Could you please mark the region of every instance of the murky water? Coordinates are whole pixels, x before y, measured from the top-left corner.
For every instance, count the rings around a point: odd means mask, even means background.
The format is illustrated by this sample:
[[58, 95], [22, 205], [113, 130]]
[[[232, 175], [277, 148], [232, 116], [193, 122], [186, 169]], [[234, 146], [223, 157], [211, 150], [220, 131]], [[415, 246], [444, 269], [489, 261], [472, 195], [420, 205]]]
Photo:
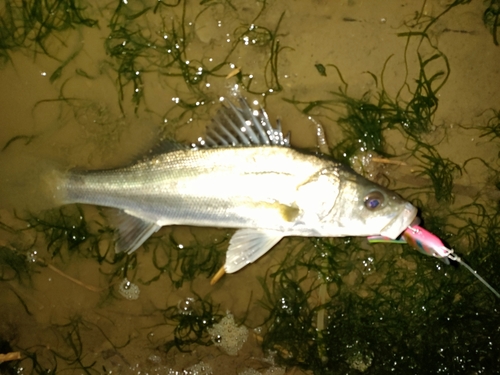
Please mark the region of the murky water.
[[[3, 39], [0, 100], [0, 176], [0, 353], [21, 351], [22, 360], [0, 363], [0, 373], [30, 374], [51, 372], [128, 374], [193, 373], [235, 374], [251, 368], [262, 373], [430, 373], [493, 373], [499, 366], [498, 300], [462, 268], [445, 265], [400, 245], [370, 245], [363, 239], [318, 240], [287, 238], [258, 262], [209, 286], [209, 280], [222, 264], [231, 230], [187, 227], [164, 228], [131, 257], [115, 256], [105, 210], [94, 207], [56, 207], [47, 177], [52, 170], [109, 168], [131, 163], [165, 137], [188, 143], [195, 141], [218, 108], [218, 97], [229, 94], [237, 83], [243, 96], [261, 101], [273, 121], [279, 116], [295, 147], [315, 148], [315, 128], [308, 115], [324, 125], [330, 148], [336, 156], [348, 155], [355, 168], [364, 163], [363, 172], [414, 202], [422, 211], [425, 226], [447, 241], [496, 288], [500, 288], [498, 239], [500, 233], [499, 208], [500, 50], [482, 19], [488, 4], [479, 1], [465, 4], [436, 1], [267, 1], [69, 1], [24, 2], [31, 12], [23, 12], [20, 1], [6, 1], [1, 10]], [[251, 332], [236, 356], [228, 354], [221, 343], [227, 335], [237, 341], [238, 331], [212, 335], [208, 329], [229, 312]], [[362, 135], [349, 130], [358, 116], [382, 126], [383, 142], [378, 147], [371, 127]], [[375, 161], [359, 150], [373, 145], [381, 151]], [[427, 127], [417, 134], [417, 121]], [[399, 109], [405, 110], [405, 116], [394, 116]]]

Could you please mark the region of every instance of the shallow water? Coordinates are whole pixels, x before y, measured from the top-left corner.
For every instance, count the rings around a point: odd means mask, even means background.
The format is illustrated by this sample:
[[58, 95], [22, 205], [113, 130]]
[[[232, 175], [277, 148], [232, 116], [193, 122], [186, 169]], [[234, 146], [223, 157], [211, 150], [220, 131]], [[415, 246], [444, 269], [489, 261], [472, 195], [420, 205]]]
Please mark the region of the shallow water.
[[[363, 239], [324, 240], [287, 238], [256, 263], [209, 286], [209, 280], [222, 264], [231, 230], [187, 227], [164, 228], [130, 257], [114, 256], [106, 211], [93, 206], [57, 208], [50, 189], [50, 171], [73, 168], [96, 169], [127, 165], [155, 145], [157, 138], [167, 137], [188, 143], [195, 141], [218, 108], [218, 97], [228, 95], [237, 83], [243, 96], [261, 101], [273, 121], [279, 116], [295, 147], [315, 149], [315, 129], [307, 114], [323, 124], [331, 151], [338, 157], [356, 150], [350, 161], [366, 175], [396, 190], [419, 207], [426, 227], [443, 238], [494, 287], [500, 289], [499, 217], [500, 49], [481, 20], [487, 4], [476, 2], [448, 8], [448, 2], [385, 1], [382, 5], [366, 1], [219, 1], [183, 2], [130, 1], [116, 2], [78, 1], [78, 9], [66, 7], [73, 2], [51, 0], [52, 12], [35, 7], [37, 0], [26, 3], [36, 10], [29, 20], [16, 1], [7, 1], [2, 9], [4, 43], [0, 103], [0, 175], [0, 352], [21, 351], [22, 360], [0, 364], [0, 372], [24, 374], [50, 372], [142, 374], [171, 373], [239, 373], [247, 368], [263, 372], [312, 373], [493, 373], [500, 365], [497, 353], [500, 340], [498, 300], [463, 268], [450, 266], [399, 245], [370, 245]], [[381, 108], [381, 97], [401, 109], [415, 96], [419, 78], [423, 86], [420, 99], [436, 100], [437, 108], [427, 129], [412, 137], [418, 118], [384, 125], [381, 161], [374, 161], [359, 149], [371, 141], [373, 127], [360, 139], [341, 126], [351, 103], [369, 93], [370, 99], [354, 108], [365, 112], [369, 102]], [[207, 329], [229, 312], [252, 331], [236, 357], [213, 344]], [[123, 293], [138, 299], [127, 299], [119, 290], [125, 278], [133, 284]], [[372, 123], [383, 124], [393, 112], [387, 110]], [[301, 113], [314, 101], [324, 101], [306, 113]], [[191, 367], [202, 362], [206, 369]]]

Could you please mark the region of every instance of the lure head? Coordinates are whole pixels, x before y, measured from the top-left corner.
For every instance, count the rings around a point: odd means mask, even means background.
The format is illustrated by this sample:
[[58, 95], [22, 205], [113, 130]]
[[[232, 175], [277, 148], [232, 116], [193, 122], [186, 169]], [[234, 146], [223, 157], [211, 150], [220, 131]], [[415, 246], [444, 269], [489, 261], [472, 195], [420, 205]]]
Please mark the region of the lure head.
[[403, 232], [402, 236], [407, 243], [423, 254], [435, 257], [441, 259], [444, 263], [449, 264], [449, 258], [453, 251], [447, 248], [437, 236], [417, 225], [411, 225]]

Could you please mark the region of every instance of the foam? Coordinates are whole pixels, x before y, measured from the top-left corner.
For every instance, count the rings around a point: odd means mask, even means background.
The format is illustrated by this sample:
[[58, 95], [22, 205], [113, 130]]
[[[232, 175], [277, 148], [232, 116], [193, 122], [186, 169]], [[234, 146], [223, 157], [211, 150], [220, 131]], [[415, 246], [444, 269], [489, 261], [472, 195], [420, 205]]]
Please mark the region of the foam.
[[219, 323], [215, 324], [210, 328], [208, 328], [208, 333], [210, 334], [211, 338], [215, 345], [221, 347], [227, 354], [235, 356], [246, 341], [248, 337], [248, 330], [244, 325], [238, 326], [236, 324], [233, 315], [228, 312], [227, 314]]

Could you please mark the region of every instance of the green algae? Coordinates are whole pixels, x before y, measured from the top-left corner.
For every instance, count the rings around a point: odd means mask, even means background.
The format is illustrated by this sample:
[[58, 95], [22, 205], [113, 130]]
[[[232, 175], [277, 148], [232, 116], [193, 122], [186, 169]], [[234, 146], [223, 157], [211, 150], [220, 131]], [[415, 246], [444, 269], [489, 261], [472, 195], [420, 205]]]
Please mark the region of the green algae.
[[73, 30], [78, 26], [93, 27], [97, 26], [97, 21], [85, 15], [87, 6], [85, 1], [71, 0], [34, 0], [20, 1], [7, 0], [2, 8], [0, 19], [0, 57], [4, 63], [11, 60], [10, 54], [20, 49], [27, 51], [35, 56], [39, 54], [44, 54], [56, 59], [55, 52], [56, 46], [65, 46], [65, 38], [61, 35], [65, 32]]
[[19, 252], [15, 251], [11, 248], [5, 247], [0, 247], [0, 281], [5, 281], [16, 280], [20, 283], [30, 280], [30, 275], [31, 271], [27, 262], [26, 255]]
[[189, 309], [182, 309], [177, 305], [169, 307], [162, 312], [165, 320], [165, 324], [174, 326], [174, 330], [173, 339], [167, 341], [158, 347], [163, 351], [168, 352], [175, 347], [182, 352], [191, 351], [198, 345], [208, 346], [213, 344], [208, 334], [207, 329], [221, 319], [222, 315], [218, 312], [219, 308], [215, 306], [211, 299], [207, 296], [203, 298], [198, 296], [189, 301]]
[[482, 132], [481, 137], [489, 137], [490, 141], [495, 139], [500, 138], [500, 111], [492, 109], [491, 111], [492, 113], [491, 117], [488, 120], [485, 126], [481, 127]]
[[83, 210], [79, 205], [73, 206], [64, 206], [59, 209], [49, 210], [39, 215], [31, 215], [27, 220], [29, 227], [43, 234], [47, 243], [47, 250], [51, 257], [59, 256], [63, 256], [63, 249], [70, 253], [75, 252], [87, 257], [94, 257], [100, 264], [108, 259], [110, 255], [114, 257], [109, 246], [103, 247], [99, 245], [101, 241], [109, 240], [112, 230], [96, 221], [92, 221], [95, 227], [90, 226], [85, 217]]
[[225, 254], [225, 250], [228, 244], [227, 238], [210, 240], [199, 238], [195, 235], [190, 244], [180, 244], [171, 233], [165, 238], [154, 238], [145, 245], [146, 250], [152, 251], [152, 262], [158, 273], [149, 279], [144, 281], [146, 285], [158, 280], [163, 275], [167, 275], [172, 283], [177, 288], [182, 287], [184, 283], [192, 281], [199, 277], [203, 277], [208, 278], [214, 275], [223, 265]]
[[416, 158], [422, 162], [422, 170], [418, 173], [423, 176], [427, 176], [432, 181], [434, 196], [437, 202], [453, 202], [454, 198], [453, 191], [453, 184], [455, 176], [462, 173], [462, 168], [457, 164], [447, 158], [443, 158], [439, 155], [434, 147], [427, 147], [424, 148], [423, 152], [415, 155]]
[[500, 2], [497, 0], [490, 0], [488, 6], [483, 14], [483, 21], [485, 26], [490, 32], [493, 38], [493, 41], [496, 46], [499, 46], [498, 36], [499, 32], [500, 20]]
[[[258, 24], [258, 20], [267, 3], [262, 1], [262, 8], [250, 24], [244, 24], [234, 31], [234, 39], [225, 55], [209, 64], [202, 59], [194, 57], [188, 46], [193, 37], [186, 20], [186, 1], [173, 4], [158, 2], [155, 7], [145, 4], [136, 4], [136, 9], [119, 1], [110, 22], [110, 33], [106, 41], [106, 50], [116, 64], [117, 82], [119, 93], [119, 102], [123, 112], [126, 88], [132, 85], [132, 93], [131, 97], [136, 114], [144, 98], [144, 87], [143, 74], [154, 71], [162, 78], [179, 78], [190, 97], [178, 97], [175, 102], [182, 112], [176, 117], [164, 115], [171, 121], [178, 121], [209, 99], [204, 88], [209, 77], [222, 78], [231, 58], [241, 44], [264, 48], [270, 52], [264, 70], [265, 88], [252, 89], [253, 75], [241, 72], [236, 75], [240, 84], [250, 93], [261, 94], [278, 92], [282, 90], [279, 80], [277, 68], [279, 54], [285, 47], [281, 46], [277, 37], [283, 13], [280, 17], [274, 31]], [[180, 14], [167, 22], [171, 9], [180, 6]], [[160, 24], [161, 33], [151, 30], [151, 19]], [[205, 7], [197, 17], [214, 4], [210, 2], [201, 2]], [[235, 10], [231, 3], [227, 2], [228, 6]]]

